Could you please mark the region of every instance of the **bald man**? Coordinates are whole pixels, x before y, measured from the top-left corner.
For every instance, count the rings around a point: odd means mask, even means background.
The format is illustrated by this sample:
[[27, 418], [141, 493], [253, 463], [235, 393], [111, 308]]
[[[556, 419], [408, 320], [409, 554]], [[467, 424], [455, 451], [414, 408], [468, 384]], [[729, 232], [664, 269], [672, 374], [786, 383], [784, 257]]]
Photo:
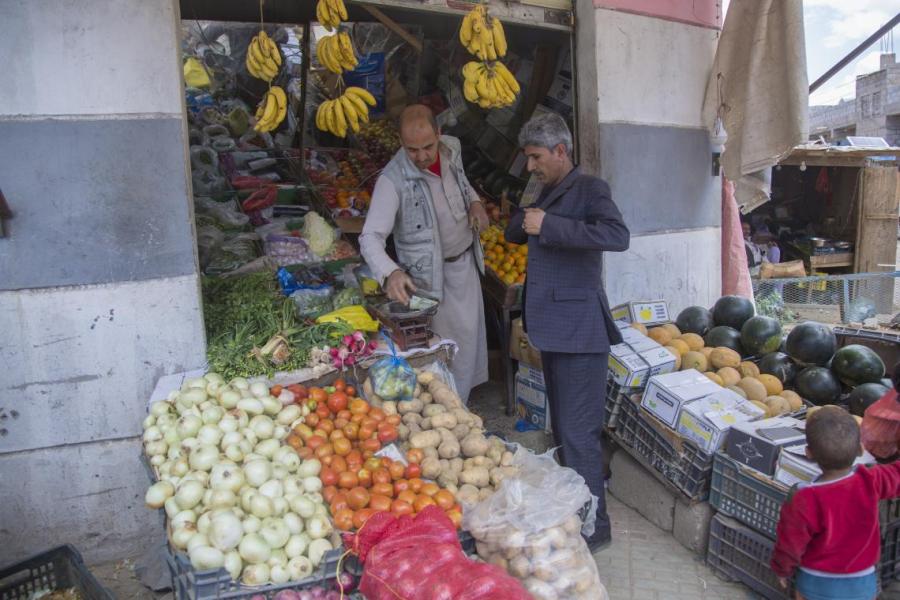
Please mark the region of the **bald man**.
[[[400, 135], [402, 147], [387, 165], [376, 183], [369, 211], [359, 240], [362, 255], [391, 299], [406, 304], [419, 285], [424, 294], [438, 299], [440, 303], [433, 325], [436, 335], [456, 341], [459, 349], [450, 366], [460, 397], [467, 402], [470, 389], [488, 379], [486, 336], [479, 273], [484, 271], [483, 258], [477, 234], [489, 225], [485, 208], [464, 174], [459, 139], [442, 135], [431, 110], [421, 104], [405, 108], [400, 117]], [[397, 257], [396, 262], [385, 251], [386, 239], [393, 233]]]

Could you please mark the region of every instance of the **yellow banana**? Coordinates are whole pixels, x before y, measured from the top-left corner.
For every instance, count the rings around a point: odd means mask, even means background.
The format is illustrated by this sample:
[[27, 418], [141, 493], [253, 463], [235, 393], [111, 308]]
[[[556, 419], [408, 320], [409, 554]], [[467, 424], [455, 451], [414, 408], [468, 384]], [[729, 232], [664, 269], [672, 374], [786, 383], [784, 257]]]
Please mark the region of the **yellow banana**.
[[254, 77], [260, 79], [264, 78], [261, 71], [261, 67], [255, 61], [252, 57], [248, 50], [245, 61], [246, 70]]
[[315, 116], [315, 124], [317, 128], [322, 131], [326, 131], [326, 126], [323, 119], [324, 115], [324, 110], [325, 102], [319, 104]]
[[351, 129], [355, 132], [359, 132], [360, 128], [359, 123], [359, 116], [354, 106], [350, 101], [345, 94], [339, 97], [343, 110]]
[[340, 9], [337, 4], [337, 0], [326, 0], [329, 13], [332, 19], [332, 22], [336, 27], [338, 24], [341, 16]]
[[463, 86], [464, 95], [467, 101], [474, 103], [478, 101], [479, 96], [474, 81], [470, 79], [465, 79]]
[[335, 122], [337, 126], [338, 130], [346, 131], [347, 121], [342, 105], [337, 99], [334, 103], [333, 111], [335, 116]]
[[472, 38], [472, 20], [474, 11], [469, 11], [462, 20], [459, 36], [461, 44], [465, 47], [467, 47]]
[[514, 94], [518, 94], [521, 88], [515, 77], [507, 68], [503, 63], [498, 62], [495, 66], [496, 71], [499, 76], [503, 78]]
[[506, 55], [508, 46], [502, 24], [499, 19], [495, 17], [492, 20], [492, 34], [497, 56], [502, 58]]
[[335, 119], [333, 109], [334, 100], [329, 100], [324, 103], [324, 107], [325, 111], [324, 118], [326, 126], [327, 131], [335, 134], [336, 130]]
[[373, 95], [365, 89], [358, 87], [352, 86], [347, 88], [346, 92], [351, 93], [359, 97], [370, 106], [375, 106], [377, 102]]
[[318, 0], [316, 8], [317, 20], [330, 32], [335, 28], [334, 21], [329, 11], [328, 5], [326, 0]]
[[277, 105], [277, 113], [274, 120], [276, 126], [282, 123], [286, 116], [288, 105], [288, 100], [285, 92], [283, 88], [279, 86], [273, 86], [270, 91], [275, 97]]
[[340, 32], [339, 34], [338, 41], [341, 52], [348, 62], [353, 63], [357, 62], [351, 39], [346, 32]]
[[260, 31], [260, 36], [262, 39], [261, 45], [268, 51], [268, 55], [275, 63], [276, 67], [280, 67], [282, 64], [282, 59], [280, 51], [276, 43], [264, 31]]
[[462, 69], [463, 78], [467, 80], [477, 77], [477, 70], [480, 63], [475, 61], [471, 61], [466, 63]]
[[348, 13], [345, 4], [343, 0], [335, 0], [338, 10], [338, 14], [341, 20], [346, 21], [348, 18]]
[[277, 114], [278, 108], [277, 98], [270, 89], [264, 98], [266, 104], [262, 119], [264, 121], [269, 121]]
[[368, 122], [368, 105], [358, 96], [353, 94], [345, 93], [342, 97], [347, 99], [355, 109], [361, 120], [364, 123]]

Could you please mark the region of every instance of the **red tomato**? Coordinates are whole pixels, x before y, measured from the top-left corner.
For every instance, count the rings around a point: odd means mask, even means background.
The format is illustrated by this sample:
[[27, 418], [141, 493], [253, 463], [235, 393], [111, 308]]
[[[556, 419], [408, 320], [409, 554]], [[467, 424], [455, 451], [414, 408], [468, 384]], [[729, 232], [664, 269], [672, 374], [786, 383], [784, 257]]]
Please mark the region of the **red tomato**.
[[351, 489], [359, 485], [359, 480], [357, 474], [349, 471], [345, 471], [339, 475], [337, 484], [339, 488], [347, 490]]
[[329, 467], [323, 467], [320, 472], [319, 477], [322, 482], [323, 486], [334, 486], [338, 483], [339, 473]]
[[398, 437], [398, 431], [394, 426], [386, 424], [378, 428], [377, 437], [380, 443], [385, 444], [395, 441]]
[[392, 480], [390, 472], [387, 469], [379, 467], [372, 471], [372, 479], [373, 483], [390, 483]]
[[346, 395], [342, 391], [337, 391], [328, 396], [327, 405], [330, 411], [335, 414], [347, 408], [349, 401]]
[[347, 494], [347, 500], [350, 507], [355, 510], [364, 508], [369, 505], [370, 495], [368, 491], [362, 487], [358, 486], [351, 489]]
[[346, 508], [342, 508], [332, 513], [335, 527], [342, 531], [349, 531], [353, 529], [353, 510]]
[[392, 485], [388, 483], [376, 483], [371, 486], [371, 492], [374, 496], [375, 494], [389, 497], [394, 497], [394, 489]]
[[399, 499], [392, 501], [391, 510], [396, 516], [411, 515], [414, 511], [413, 507], [410, 503]]
[[353, 524], [357, 529], [362, 528], [365, 523], [375, 512], [374, 510], [367, 508], [363, 508], [355, 512], [353, 518]]
[[389, 472], [391, 476], [392, 480], [396, 480], [404, 478], [405, 467], [402, 463], [398, 462], [393, 462], [388, 468]]
[[339, 378], [334, 382], [333, 386], [337, 392], [342, 392], [345, 390], [346, 384], [343, 379]]
[[357, 475], [360, 486], [367, 488], [371, 487], [373, 485], [372, 476], [371, 472], [364, 468], [357, 470]]
[[421, 468], [419, 464], [415, 463], [411, 463], [405, 468], [404, 478], [409, 479], [416, 478], [421, 476]]

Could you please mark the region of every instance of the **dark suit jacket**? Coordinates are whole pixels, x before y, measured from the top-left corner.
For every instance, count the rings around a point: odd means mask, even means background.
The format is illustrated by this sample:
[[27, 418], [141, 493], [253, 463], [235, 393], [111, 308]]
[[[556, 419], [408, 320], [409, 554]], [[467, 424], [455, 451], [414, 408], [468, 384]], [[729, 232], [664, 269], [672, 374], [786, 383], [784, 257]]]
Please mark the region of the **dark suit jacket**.
[[602, 281], [602, 256], [604, 251], [622, 252], [629, 248], [630, 234], [617, 207], [612, 201], [608, 184], [601, 179], [580, 173], [577, 167], [555, 187], [543, 193], [534, 206], [546, 212], [539, 236], [527, 235], [522, 228], [525, 212], [521, 211], [511, 218], [505, 232], [507, 240], [514, 243], [527, 243], [529, 252], [523, 311], [529, 339], [539, 350], [550, 352], [577, 353], [608, 353], [611, 344], [622, 343], [621, 335], [612, 318]]

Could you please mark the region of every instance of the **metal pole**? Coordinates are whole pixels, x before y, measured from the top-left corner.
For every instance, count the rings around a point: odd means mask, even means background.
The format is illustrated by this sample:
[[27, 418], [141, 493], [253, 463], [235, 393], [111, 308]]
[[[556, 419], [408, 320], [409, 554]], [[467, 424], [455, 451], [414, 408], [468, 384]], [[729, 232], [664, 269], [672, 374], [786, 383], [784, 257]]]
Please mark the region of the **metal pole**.
[[900, 20], [900, 13], [899, 13], [859, 45], [809, 86], [809, 93], [811, 93], [821, 86], [886, 33], [892, 29]]

